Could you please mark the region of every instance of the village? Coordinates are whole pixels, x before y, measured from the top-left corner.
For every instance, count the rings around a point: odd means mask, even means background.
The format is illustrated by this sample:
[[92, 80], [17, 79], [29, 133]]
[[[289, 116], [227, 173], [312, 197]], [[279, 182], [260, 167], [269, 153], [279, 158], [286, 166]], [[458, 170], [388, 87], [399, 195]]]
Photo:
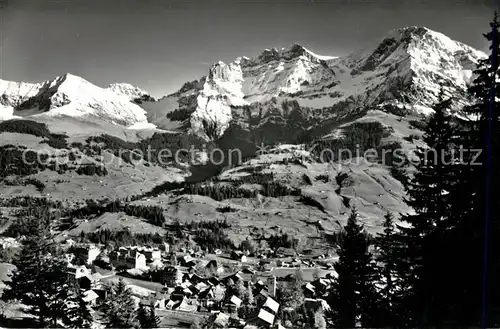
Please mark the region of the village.
[[252, 253], [236, 250], [228, 252], [217, 249], [212, 253], [189, 249], [174, 250], [167, 242], [157, 246], [133, 246], [112, 248], [90, 243], [78, 243], [69, 238], [65, 243], [68, 277], [77, 282], [84, 295], [84, 300], [91, 309], [96, 309], [99, 304], [106, 300], [110, 284], [123, 280], [131, 292], [137, 308], [140, 305], [154, 309], [161, 322], [160, 328], [196, 328], [196, 324], [211, 318], [214, 326], [222, 328], [286, 328], [286, 324], [276, 319], [278, 312], [292, 307], [279, 302], [279, 290], [298, 283], [304, 296], [301, 307], [313, 312], [329, 312], [329, 305], [326, 300], [330, 288], [336, 276], [333, 266], [335, 259], [332, 255], [318, 254], [311, 250], [304, 250], [302, 254], [288, 248], [268, 249]]

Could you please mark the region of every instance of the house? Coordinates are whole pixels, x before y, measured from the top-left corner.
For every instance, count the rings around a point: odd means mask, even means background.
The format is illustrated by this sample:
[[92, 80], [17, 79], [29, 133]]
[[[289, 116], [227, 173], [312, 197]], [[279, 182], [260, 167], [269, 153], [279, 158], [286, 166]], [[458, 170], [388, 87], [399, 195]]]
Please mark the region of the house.
[[214, 269], [218, 268], [219, 264], [218, 264], [217, 260], [211, 259], [213, 260], [209, 260], [207, 264], [206, 263], [205, 268], [210, 269]]
[[269, 296], [268, 295], [267, 290], [263, 289], [261, 290], [260, 290], [258, 294], [254, 297], [257, 304], [259, 305], [265, 303], [265, 302]]
[[200, 292], [198, 295], [198, 299], [200, 303], [200, 305], [204, 307], [208, 307], [212, 306], [214, 302], [212, 301], [215, 299], [215, 295], [213, 287], [209, 287], [204, 290], [200, 291]]
[[222, 301], [224, 298], [226, 291], [226, 289], [221, 285], [217, 285], [219, 286], [215, 286], [213, 291], [214, 295], [214, 300], [217, 301]]
[[242, 256], [244, 255], [242, 251], [237, 250], [233, 250], [230, 255], [231, 259], [235, 260], [239, 260], [241, 257]]
[[159, 295], [161, 296], [157, 296], [153, 297], [153, 303], [152, 303], [155, 308], [160, 309], [165, 309], [166, 307], [166, 299], [164, 295]]
[[158, 249], [146, 249], [148, 250], [143, 250], [142, 252], [146, 257], [146, 259], [150, 262], [152, 262], [156, 260], [161, 260], [161, 251]]
[[200, 292], [210, 287], [206, 282], [198, 282], [195, 286], [198, 292]]
[[287, 262], [282, 260], [278, 260], [277, 262], [277, 266], [280, 267], [290, 267], [290, 263]]
[[65, 255], [64, 253], [65, 260], [68, 265], [71, 265], [75, 259], [76, 257], [75, 255], [71, 253], [71, 254], [66, 253]]
[[268, 297], [265, 302], [262, 306], [263, 308], [265, 307], [267, 308], [275, 314], [278, 312], [279, 307], [279, 303], [272, 298]]
[[215, 277], [212, 277], [208, 279], [208, 283], [213, 286], [216, 286], [220, 284], [220, 280], [219, 279]]
[[100, 281], [97, 281], [92, 283], [91, 288], [99, 297], [98, 296], [98, 300], [105, 300], [107, 297], [108, 292], [108, 288], [105, 284]]
[[316, 293], [316, 289], [315, 286], [310, 283], [306, 283], [304, 287], [306, 293], [310, 295], [314, 295]]
[[91, 289], [95, 280], [92, 275], [87, 275], [77, 279], [78, 285], [81, 288], [79, 289], [84, 289], [86, 290]]
[[242, 302], [242, 300], [236, 296], [233, 295], [230, 299], [230, 303], [231, 303], [237, 307], [235, 308], [239, 308], [241, 306]]
[[210, 260], [205, 266], [205, 268], [211, 271], [212, 271], [212, 273], [222, 274], [224, 272], [224, 268], [215, 260]]
[[257, 317], [258, 318], [251, 322], [254, 322], [257, 326], [262, 327], [270, 327], [273, 325], [274, 321], [275, 315], [272, 314], [266, 311], [267, 310], [260, 309]]
[[269, 296], [274, 297], [276, 296], [277, 284], [276, 280], [276, 276], [272, 275], [273, 276], [268, 277], [267, 282], [267, 287], [268, 287], [267, 291]]
[[91, 270], [89, 269], [85, 266], [84, 265], [80, 266], [73, 266], [69, 265], [67, 269], [67, 273], [72, 275], [76, 279], [89, 275], [91, 275]]
[[172, 300], [170, 300], [165, 304], [165, 308], [170, 310], [173, 309], [173, 308], [178, 302], [174, 300], [170, 299]]
[[160, 246], [160, 250], [167, 254], [170, 253], [170, 245], [168, 243], [164, 242], [163, 245]]
[[153, 269], [161, 269], [165, 267], [165, 265], [161, 259], [154, 259], [149, 265], [150, 268]]
[[83, 293], [84, 295], [83, 299], [86, 303], [92, 307], [95, 307], [97, 304], [97, 300], [99, 299], [99, 295], [96, 292], [92, 290], [88, 290]]
[[91, 287], [94, 281], [96, 281], [93, 277], [90, 270], [84, 266], [72, 266], [68, 267], [66, 272], [68, 275], [68, 279], [74, 282], [78, 283], [79, 287], [86, 290], [91, 289]]
[[240, 272], [237, 272], [233, 274], [225, 277], [221, 280], [226, 284], [231, 280], [235, 283], [240, 282], [238, 281], [243, 281], [243, 277], [240, 274]]
[[66, 245], [71, 247], [72, 246], [76, 245], [76, 241], [72, 239], [68, 239], [64, 241], [66, 242], [65, 243]]
[[284, 257], [294, 257], [297, 255], [296, 251], [290, 248], [285, 248], [281, 247], [276, 250], [276, 255]]
[[135, 263], [134, 268], [137, 269], [146, 269], [150, 268], [146, 265], [146, 257], [144, 254], [140, 253], [136, 253], [135, 256]]
[[181, 256], [180, 263], [181, 265], [187, 267], [192, 267], [196, 266], [196, 262], [194, 258], [190, 255], [186, 255], [182, 257]]
[[242, 267], [242, 272], [248, 274], [256, 274], [256, 271], [251, 265], [247, 264], [243, 264]]
[[189, 274], [189, 281], [194, 284], [195, 284], [207, 281], [202, 277], [197, 274]]
[[101, 249], [97, 246], [92, 244], [91, 245], [77, 244], [79, 245], [74, 245], [72, 251], [74, 253], [76, 260], [77, 258], [77, 263], [91, 265], [97, 258], [101, 253]]
[[174, 306], [173, 309], [180, 311], [189, 312], [196, 312], [198, 308], [198, 304], [194, 301], [190, 300], [189, 299], [184, 297], [182, 300], [179, 304]]
[[330, 305], [325, 301], [327, 300], [321, 299], [305, 298], [304, 301], [304, 306], [308, 309], [312, 310], [315, 312], [319, 310], [321, 310], [324, 312], [330, 311], [331, 310]]

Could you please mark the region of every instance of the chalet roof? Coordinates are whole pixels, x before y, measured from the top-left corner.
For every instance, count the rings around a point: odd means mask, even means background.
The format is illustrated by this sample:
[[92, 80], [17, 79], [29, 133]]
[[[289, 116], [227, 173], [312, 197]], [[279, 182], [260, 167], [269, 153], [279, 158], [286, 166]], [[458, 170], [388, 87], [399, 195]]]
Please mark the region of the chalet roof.
[[237, 306], [238, 308], [241, 305], [242, 301], [241, 299], [236, 296], [233, 295], [230, 299], [230, 302]]
[[216, 285], [220, 284], [220, 280], [219, 279], [215, 277], [210, 277], [212, 278], [209, 278], [208, 282], [211, 284], [216, 286]]
[[273, 324], [274, 320], [274, 315], [262, 309], [260, 309], [258, 316], [258, 318], [262, 320], [271, 325]]
[[278, 313], [277, 312], [279, 308], [279, 303], [275, 301], [275, 300], [270, 297], [267, 297], [266, 302], [264, 303], [263, 307], [267, 307], [273, 311], [274, 313]]
[[183, 299], [181, 303], [178, 305], [174, 306], [174, 308], [180, 311], [193, 312], [195, 312], [197, 309], [197, 305], [188, 303], [187, 299]]
[[305, 286], [306, 289], [313, 291], [315, 291], [315, 287], [310, 283], [307, 283]]
[[214, 295], [212, 289], [214, 288], [210, 287], [206, 289], [201, 291], [198, 295], [199, 298], [203, 299], [207, 299], [208, 297], [212, 297]]
[[88, 303], [89, 302], [97, 299], [100, 296], [97, 293], [92, 290], [88, 290], [83, 293], [84, 295], [83, 300]]
[[320, 284], [326, 286], [328, 286], [330, 282], [322, 278], [320, 278], [319, 281]]
[[305, 298], [304, 301], [306, 304], [313, 305], [311, 304], [321, 307], [322, 310], [326, 311], [331, 309], [330, 306], [327, 301], [323, 299]]
[[268, 293], [267, 289], [264, 289], [260, 290], [260, 291], [257, 296], [261, 295], [265, 297], [268, 297]]
[[210, 286], [204, 282], [200, 282], [195, 285], [197, 286], [195, 286], [198, 291], [200, 291], [204, 290]]

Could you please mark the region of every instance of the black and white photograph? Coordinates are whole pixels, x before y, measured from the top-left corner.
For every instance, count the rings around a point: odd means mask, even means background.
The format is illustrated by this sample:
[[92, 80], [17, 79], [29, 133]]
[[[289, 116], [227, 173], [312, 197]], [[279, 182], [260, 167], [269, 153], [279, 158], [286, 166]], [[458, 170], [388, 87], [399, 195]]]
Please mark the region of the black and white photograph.
[[179, 329], [500, 328], [500, 0], [0, 0], [0, 328]]

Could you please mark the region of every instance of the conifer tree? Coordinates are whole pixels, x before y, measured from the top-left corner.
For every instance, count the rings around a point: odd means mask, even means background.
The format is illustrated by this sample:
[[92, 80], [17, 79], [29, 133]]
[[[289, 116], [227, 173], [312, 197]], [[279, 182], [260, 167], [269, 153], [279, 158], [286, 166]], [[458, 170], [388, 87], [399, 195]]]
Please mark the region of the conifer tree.
[[160, 317], [156, 315], [155, 307], [152, 303], [150, 306], [150, 312], [149, 316], [150, 328], [159, 328], [161, 323]]
[[301, 273], [298, 269], [294, 276], [293, 281], [284, 283], [277, 291], [277, 298], [280, 304], [280, 310], [284, 309], [293, 310], [297, 310], [304, 302], [305, 297], [304, 296], [303, 287], [304, 281]]
[[358, 216], [357, 211], [354, 207], [344, 229], [338, 251], [339, 259], [335, 266], [338, 277], [332, 289], [332, 308], [336, 313], [336, 323], [339, 327], [348, 328], [355, 327], [359, 321], [363, 327], [373, 326], [375, 321], [376, 313], [373, 308], [377, 304], [376, 292], [374, 287], [375, 273], [372, 256], [368, 249], [369, 244], [362, 225], [358, 223]]
[[[500, 272], [500, 205], [500, 171], [500, 104], [500, 24], [496, 13], [490, 25], [490, 31], [484, 35], [490, 44], [489, 56], [479, 61], [477, 68], [474, 72], [475, 78], [469, 92], [473, 97], [473, 104], [466, 109], [471, 116], [469, 128], [461, 137], [461, 142], [468, 148], [474, 150], [467, 159], [467, 165], [461, 174], [461, 180], [454, 192], [452, 204], [453, 215], [457, 224], [455, 229], [451, 232], [451, 245], [454, 251], [453, 267], [448, 268], [450, 272], [454, 270], [457, 279], [464, 283], [462, 288], [450, 297], [454, 301], [452, 305], [457, 323], [473, 326], [494, 326], [500, 326], [500, 288], [497, 283]], [[461, 258], [457, 255], [467, 255], [468, 265], [464, 268], [460, 264]], [[476, 150], [480, 151], [479, 157], [473, 160]]]
[[397, 266], [399, 262], [401, 244], [395, 229], [394, 218], [392, 212], [387, 212], [384, 218], [383, 229], [383, 233], [378, 233], [375, 239], [375, 245], [378, 253], [375, 258], [377, 262], [377, 269], [379, 273], [378, 280], [378, 285], [382, 287], [379, 292], [380, 296], [380, 303], [379, 311], [382, 324], [386, 326], [393, 326], [402, 327], [405, 323], [404, 318], [405, 314], [400, 306], [402, 295], [406, 291], [406, 287], [398, 275]]
[[16, 266], [16, 270], [13, 274], [10, 281], [6, 282], [7, 288], [1, 298], [6, 301], [13, 301], [18, 300], [29, 307], [29, 313], [37, 317], [41, 326], [57, 326], [57, 320], [64, 318], [64, 302], [67, 296], [67, 275], [65, 272], [67, 266], [53, 242], [49, 229], [44, 218], [31, 218], [29, 234], [23, 242], [22, 249], [12, 263]]
[[430, 117], [424, 129], [423, 141], [427, 144], [427, 148], [419, 147], [416, 153], [419, 160], [415, 167], [416, 171], [414, 175], [407, 184], [408, 199], [407, 204], [413, 208], [416, 213], [403, 216], [402, 220], [407, 222], [408, 226], [400, 226], [400, 239], [403, 245], [397, 266], [399, 275], [404, 281], [405, 286], [409, 288], [404, 296], [405, 312], [409, 318], [409, 324], [416, 325], [428, 325], [437, 321], [442, 314], [445, 301], [445, 288], [437, 282], [448, 279], [442, 277], [442, 267], [446, 258], [442, 245], [444, 232], [454, 225], [451, 215], [451, 204], [452, 196], [450, 192], [454, 189], [458, 179], [455, 161], [456, 156], [453, 151], [456, 143], [456, 130], [452, 124], [450, 111], [451, 99], [445, 99], [443, 90], [441, 90], [438, 103], [434, 107], [434, 112]]
[[327, 328], [327, 324], [323, 313], [322, 312], [318, 310], [314, 315], [314, 327], [317, 329], [325, 329]]
[[130, 290], [126, 286], [125, 282], [120, 278], [117, 284], [112, 284], [108, 297], [101, 306], [100, 309], [104, 317], [107, 328], [138, 328], [140, 325], [136, 317], [135, 304], [131, 296]]
[[252, 287], [249, 282], [247, 291], [245, 297], [245, 301], [248, 306], [253, 306], [255, 302], [255, 300]]
[[140, 327], [141, 329], [145, 329], [149, 328], [149, 323], [150, 323], [149, 319], [149, 315], [145, 307], [141, 302], [137, 311], [137, 319], [139, 322]]
[[63, 322], [67, 328], [90, 328], [92, 324], [92, 316], [89, 308], [87, 304], [84, 299], [84, 295], [80, 288], [76, 282], [69, 285], [69, 291], [67, 300], [65, 301], [65, 305]]

